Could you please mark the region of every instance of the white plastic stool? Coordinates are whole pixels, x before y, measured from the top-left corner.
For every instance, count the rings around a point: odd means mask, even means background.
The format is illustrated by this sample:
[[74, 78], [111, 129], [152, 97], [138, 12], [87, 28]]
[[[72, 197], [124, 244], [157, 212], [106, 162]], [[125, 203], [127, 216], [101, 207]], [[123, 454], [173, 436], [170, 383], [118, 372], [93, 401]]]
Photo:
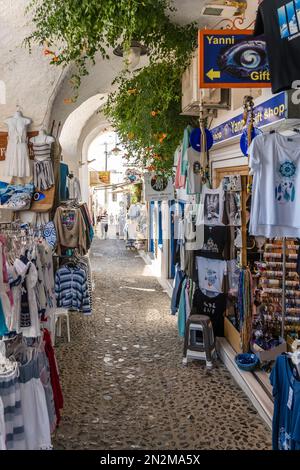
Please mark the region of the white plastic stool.
[[61, 337], [62, 321], [64, 319], [66, 319], [67, 327], [67, 332], [68, 342], [70, 342], [71, 341], [70, 336], [70, 329], [69, 312], [67, 309], [63, 308], [57, 308], [55, 311], [54, 315], [53, 344], [55, 344], [55, 340], [56, 336], [57, 336]]

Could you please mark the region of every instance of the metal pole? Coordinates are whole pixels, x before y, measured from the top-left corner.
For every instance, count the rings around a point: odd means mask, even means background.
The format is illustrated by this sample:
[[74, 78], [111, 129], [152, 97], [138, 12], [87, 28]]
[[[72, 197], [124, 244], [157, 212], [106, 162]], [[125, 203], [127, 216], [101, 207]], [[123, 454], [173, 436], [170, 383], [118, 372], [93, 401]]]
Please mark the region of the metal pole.
[[283, 339], [284, 339], [285, 333], [285, 327], [286, 307], [286, 239], [284, 236], [283, 241], [283, 275], [282, 294], [282, 329], [281, 334]]

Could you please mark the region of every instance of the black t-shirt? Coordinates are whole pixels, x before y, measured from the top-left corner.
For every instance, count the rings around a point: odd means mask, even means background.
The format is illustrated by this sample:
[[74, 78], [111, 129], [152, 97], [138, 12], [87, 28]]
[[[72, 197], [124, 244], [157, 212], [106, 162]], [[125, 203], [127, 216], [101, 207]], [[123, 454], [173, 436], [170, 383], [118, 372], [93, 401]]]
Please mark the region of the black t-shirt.
[[272, 86], [273, 93], [275, 93], [297, 87], [293, 86], [293, 82], [300, 80], [300, 0], [264, 0], [259, 6], [254, 33], [256, 36], [264, 34], [266, 39], [268, 58], [270, 66]]
[[212, 226], [204, 225], [204, 243], [202, 249], [197, 251], [196, 255], [212, 259], [224, 259], [224, 249], [226, 244], [228, 240], [228, 228], [225, 226]]
[[194, 295], [192, 308], [191, 315], [199, 314], [202, 315], [207, 315], [211, 320], [215, 336], [222, 337], [224, 336], [224, 314], [226, 307], [226, 294], [220, 294], [217, 296], [212, 298], [205, 295], [202, 292], [199, 288], [197, 288]]

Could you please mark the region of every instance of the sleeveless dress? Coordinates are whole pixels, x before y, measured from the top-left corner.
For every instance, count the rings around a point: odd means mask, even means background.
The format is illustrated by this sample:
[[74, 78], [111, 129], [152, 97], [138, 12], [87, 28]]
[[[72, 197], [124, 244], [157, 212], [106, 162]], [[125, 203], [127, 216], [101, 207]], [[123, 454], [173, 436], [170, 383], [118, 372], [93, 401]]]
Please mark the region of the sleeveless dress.
[[31, 177], [28, 146], [27, 143], [27, 128], [31, 121], [27, 118], [21, 117], [10, 117], [6, 122], [8, 129], [8, 146], [7, 146], [5, 163], [3, 175], [13, 177]]

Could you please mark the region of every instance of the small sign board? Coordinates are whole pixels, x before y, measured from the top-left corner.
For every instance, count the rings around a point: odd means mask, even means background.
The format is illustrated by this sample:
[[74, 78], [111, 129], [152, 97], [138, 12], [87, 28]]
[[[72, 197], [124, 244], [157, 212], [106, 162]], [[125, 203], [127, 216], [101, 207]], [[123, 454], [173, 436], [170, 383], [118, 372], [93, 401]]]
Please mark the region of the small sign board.
[[106, 184], [110, 184], [110, 171], [99, 171], [99, 179], [101, 183]]
[[145, 201], [157, 201], [170, 200], [174, 199], [174, 189], [173, 185], [172, 178], [168, 178], [163, 176], [159, 176], [155, 174], [151, 173], [146, 173], [144, 176], [144, 197]]
[[265, 41], [254, 37], [252, 30], [201, 30], [199, 33], [199, 88], [262, 88], [271, 87], [270, 74]]

